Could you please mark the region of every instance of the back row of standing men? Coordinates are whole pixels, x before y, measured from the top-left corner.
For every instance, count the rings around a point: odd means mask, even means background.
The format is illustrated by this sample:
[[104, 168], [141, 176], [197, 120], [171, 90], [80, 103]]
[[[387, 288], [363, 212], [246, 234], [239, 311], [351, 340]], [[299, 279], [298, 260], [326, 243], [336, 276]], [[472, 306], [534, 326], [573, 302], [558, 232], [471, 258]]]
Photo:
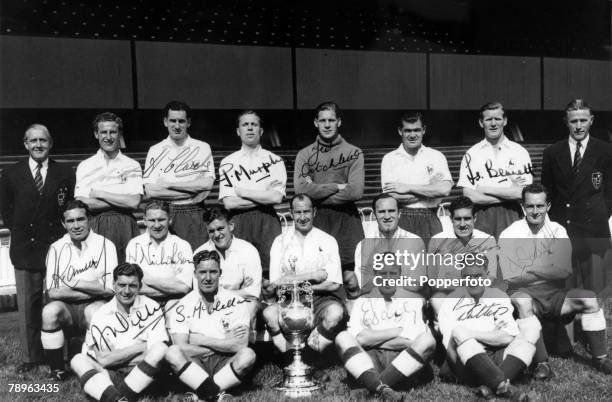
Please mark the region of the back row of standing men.
[[[123, 262], [128, 241], [139, 234], [133, 213], [143, 198], [169, 201], [172, 231], [195, 249], [208, 240], [203, 204], [215, 181], [215, 170], [210, 145], [189, 136], [191, 111], [184, 102], [170, 102], [164, 110], [163, 124], [168, 128], [168, 137], [149, 149], [142, 175], [140, 164], [119, 151], [122, 120], [109, 112], [95, 117], [93, 128], [101, 149], [79, 165], [75, 179], [70, 168], [47, 159], [53, 140], [44, 126], [34, 124], [26, 132], [23, 143], [30, 154], [29, 159], [6, 170], [2, 177], [2, 215], [12, 234], [11, 259], [15, 267], [22, 339], [27, 339], [25, 363], [41, 361], [39, 338], [45, 258], [48, 246], [62, 235], [58, 210], [73, 196], [85, 203], [94, 214], [91, 222], [94, 231], [113, 241]], [[565, 117], [570, 137], [553, 145], [544, 152], [542, 180], [551, 192], [551, 218], [565, 226], [574, 243], [574, 264], [587, 286], [593, 287], [591, 260], [600, 260], [609, 243], [610, 233], [606, 222], [612, 211], [612, 154], [608, 144], [588, 136], [593, 119], [590, 108], [584, 101], [576, 100], [568, 105]], [[295, 193], [308, 193], [318, 208], [313, 224], [333, 236], [339, 244], [344, 284], [348, 293], [359, 290], [354, 271], [354, 250], [364, 234], [355, 201], [362, 199], [364, 187], [364, 156], [362, 150], [346, 142], [339, 132], [342, 122], [340, 109], [331, 101], [317, 106], [314, 123], [319, 133], [314, 143], [301, 150], [295, 160], [294, 181]], [[262, 290], [264, 297], [271, 289], [268, 275], [270, 247], [282, 228], [273, 207], [285, 197], [286, 171], [282, 158], [261, 148], [262, 123], [258, 113], [247, 111], [238, 115], [236, 132], [242, 143], [241, 149], [225, 158], [219, 167], [219, 198], [231, 213], [236, 236], [253, 244], [258, 250], [264, 271]], [[533, 169], [527, 150], [505, 137], [503, 130], [507, 121], [501, 103], [489, 103], [481, 108], [479, 121], [486, 137], [467, 151], [462, 161], [458, 185], [476, 205], [476, 227], [495, 236], [521, 216], [519, 201], [522, 187], [533, 182]], [[426, 241], [443, 229], [435, 211], [441, 197], [449, 195], [453, 183], [444, 154], [422, 144], [426, 126], [422, 116], [415, 113], [403, 116], [397, 129], [403, 143], [384, 157], [381, 168], [382, 189], [400, 202], [400, 227], [418, 235]]]

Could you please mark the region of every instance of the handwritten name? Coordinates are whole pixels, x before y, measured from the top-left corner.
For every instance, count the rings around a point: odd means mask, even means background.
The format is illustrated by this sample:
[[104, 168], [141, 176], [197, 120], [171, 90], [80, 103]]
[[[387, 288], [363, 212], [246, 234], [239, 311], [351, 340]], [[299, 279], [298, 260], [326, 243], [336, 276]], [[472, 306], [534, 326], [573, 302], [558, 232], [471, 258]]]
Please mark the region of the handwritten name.
[[453, 307], [453, 311], [463, 311], [457, 318], [458, 321], [462, 321], [472, 319], [477, 319], [483, 317], [493, 317], [494, 319], [509, 312], [509, 308], [500, 304], [495, 302], [485, 303], [476, 302], [469, 299], [461, 298]]
[[340, 152], [338, 156], [333, 156], [326, 162], [319, 161], [319, 157], [321, 153], [321, 146], [317, 146], [314, 153], [309, 156], [300, 169], [300, 173], [299, 178], [308, 177], [315, 173], [324, 172], [331, 169], [338, 170], [346, 167], [347, 164], [358, 159], [362, 154], [362, 150], [356, 149], [346, 155]]
[[[533, 168], [530, 162], [521, 168], [515, 169], [493, 168], [493, 163], [489, 158], [484, 164], [486, 175], [489, 179], [499, 179], [498, 183], [508, 180], [508, 177], [529, 174], [533, 174]], [[470, 154], [466, 152], [465, 159], [467, 173], [466, 177], [471, 184], [474, 185], [481, 180], [485, 178], [480, 172], [479, 170], [473, 171], [471, 166], [472, 158]], [[510, 163], [509, 165], [514, 165], [514, 163]]]
[[399, 309], [395, 308], [390, 310], [376, 311], [373, 304], [372, 299], [368, 299], [360, 306], [363, 313], [362, 324], [365, 327], [377, 326], [383, 322], [401, 323], [405, 325], [412, 324], [416, 324], [416, 313], [407, 302], [404, 302]]
[[253, 169], [249, 169], [239, 164], [235, 169], [233, 163], [224, 163], [219, 168], [221, 174], [220, 185], [222, 182], [225, 187], [231, 187], [235, 184], [232, 180], [239, 182], [243, 180], [259, 182], [271, 176], [270, 173], [270, 168], [279, 163], [283, 162], [283, 158], [274, 158], [273, 155], [269, 155], [268, 161], [263, 161], [260, 165]]
[[135, 256], [130, 253], [127, 256], [127, 260], [137, 262], [135, 263], [152, 266], [159, 265], [180, 265], [193, 262], [189, 257], [185, 256], [178, 248], [178, 246], [175, 242], [169, 252], [163, 246], [156, 257], [151, 249], [151, 245], [148, 245], [146, 251], [143, 245], [139, 244], [136, 245]]
[[[71, 288], [75, 287], [74, 279], [91, 270], [96, 271], [91, 280], [100, 279], [104, 282], [107, 275], [110, 275], [110, 269], [115, 267], [109, 267], [107, 272], [106, 240], [100, 250], [99, 254], [90, 256], [80, 262], [78, 257], [73, 262], [73, 248], [70, 243], [65, 243], [58, 252], [54, 247], [51, 247], [47, 257], [46, 265], [48, 270], [52, 267], [53, 270], [51, 288], [55, 288], [63, 285]], [[95, 277], [96, 272], [99, 276]]]
[[164, 174], [172, 173], [177, 177], [186, 177], [191, 175], [195, 175], [210, 171], [211, 157], [204, 160], [195, 160], [200, 152], [200, 146], [194, 147], [186, 147], [180, 150], [178, 154], [174, 156], [169, 156], [170, 150], [165, 147], [160, 154], [150, 159], [146, 168], [143, 173], [143, 178], [147, 178], [155, 171], [159, 171]]

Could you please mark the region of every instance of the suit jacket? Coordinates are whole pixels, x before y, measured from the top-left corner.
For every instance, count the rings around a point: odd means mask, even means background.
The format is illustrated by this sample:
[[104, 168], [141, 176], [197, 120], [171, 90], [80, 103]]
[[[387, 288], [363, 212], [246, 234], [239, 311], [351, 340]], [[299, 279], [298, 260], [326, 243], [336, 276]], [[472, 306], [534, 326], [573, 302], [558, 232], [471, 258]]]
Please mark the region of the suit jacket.
[[610, 238], [608, 219], [612, 213], [612, 146], [606, 142], [590, 136], [582, 161], [576, 174], [572, 171], [572, 162], [569, 145], [567, 139], [558, 142], [546, 148], [543, 155], [542, 178], [542, 183], [550, 191], [551, 201], [550, 219], [559, 223], [566, 227], [570, 238]]
[[42, 195], [38, 193], [27, 159], [5, 169], [0, 180], [0, 209], [5, 224], [11, 231], [10, 257], [15, 269], [44, 272], [46, 255], [49, 245], [61, 237], [66, 232], [61, 224], [61, 209], [68, 200], [72, 199], [75, 182], [74, 170], [68, 165], [49, 160], [48, 168]]

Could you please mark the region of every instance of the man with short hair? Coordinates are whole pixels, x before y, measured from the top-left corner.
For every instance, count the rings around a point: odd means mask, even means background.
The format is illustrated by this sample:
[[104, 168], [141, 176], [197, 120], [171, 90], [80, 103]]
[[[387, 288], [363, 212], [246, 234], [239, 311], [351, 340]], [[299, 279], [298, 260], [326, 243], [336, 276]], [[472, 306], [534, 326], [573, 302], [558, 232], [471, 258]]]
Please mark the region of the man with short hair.
[[96, 116], [93, 122], [94, 136], [98, 142], [100, 147], [97, 153], [81, 162], [77, 167], [76, 176], [75, 197], [87, 204], [93, 215], [90, 225], [93, 230], [113, 242], [117, 248], [119, 262], [125, 262], [125, 248], [130, 240], [140, 233], [135, 219], [132, 213], [137, 209], [143, 194], [142, 171], [140, 164], [122, 153], [120, 149], [120, 144], [123, 137], [123, 122], [121, 118], [112, 113], [106, 112]]
[[427, 147], [422, 144], [426, 131], [426, 127], [423, 117], [420, 113], [406, 113], [401, 117], [398, 132], [402, 140], [399, 148], [386, 154], [383, 158], [381, 165], [381, 182], [383, 191], [392, 195], [398, 200], [401, 205], [400, 227], [419, 236], [427, 243], [433, 235], [442, 231], [442, 226], [437, 216], [436, 209], [442, 197], [449, 196], [453, 183], [446, 158], [442, 153], [432, 148]]
[[[422, 239], [417, 235], [402, 229], [399, 225], [400, 219], [400, 203], [394, 196], [388, 193], [381, 193], [372, 202], [372, 208], [377, 224], [377, 232], [369, 234], [367, 238], [359, 242], [355, 250], [355, 267], [354, 271], [359, 285], [358, 291], [348, 293], [349, 297], [353, 298], [371, 291], [373, 286], [372, 279], [376, 273], [373, 267], [373, 259], [375, 254], [381, 255], [385, 252], [390, 251], [403, 253], [408, 252], [413, 255], [424, 254], [426, 248]], [[413, 278], [418, 281], [420, 275], [426, 275], [425, 262], [420, 262], [415, 267], [408, 264], [400, 264], [404, 275]], [[416, 292], [420, 290], [422, 286], [406, 286], [411, 291]]]
[[192, 289], [193, 279], [192, 249], [188, 242], [169, 232], [169, 228], [172, 223], [168, 204], [162, 201], [154, 200], [146, 204], [144, 211], [144, 221], [147, 228], [144, 233], [130, 240], [126, 250], [127, 262], [137, 264], [142, 268], [144, 275], [139, 293], [155, 300], [163, 304], [170, 299], [182, 297]]
[[193, 138], [189, 135], [188, 130], [191, 124], [191, 110], [185, 102], [171, 101], [165, 106], [163, 111], [164, 115], [163, 122], [168, 131], [168, 137], [159, 143], [152, 146], [148, 152], [143, 173], [145, 196], [149, 199], [165, 200], [170, 202], [170, 216], [173, 222], [171, 228], [174, 234], [185, 240], [195, 249], [208, 240], [206, 226], [202, 219], [204, 201], [212, 188], [215, 179], [214, 162], [210, 147], [207, 143]]
[[594, 119], [591, 108], [583, 99], [575, 99], [566, 106], [564, 119], [569, 132], [568, 138], [551, 145], [544, 150], [542, 166], [542, 183], [550, 192], [550, 219], [566, 227], [573, 248], [572, 263], [574, 269], [573, 286], [583, 287], [599, 292], [606, 284], [605, 269], [602, 265], [604, 254], [609, 247], [610, 231], [607, 221], [612, 214], [612, 149], [610, 144], [589, 135]]
[[[347, 313], [343, 304], [343, 297], [341, 292], [342, 278], [338, 245], [336, 239], [312, 225], [317, 211], [310, 197], [305, 194], [296, 194], [290, 201], [291, 214], [295, 225], [285, 233], [280, 235], [275, 239], [271, 249], [270, 280], [276, 289], [284, 284], [300, 283], [307, 281], [311, 283], [313, 292], [314, 328], [310, 334], [307, 343], [310, 348], [320, 353], [333, 343], [336, 336], [344, 327]], [[279, 326], [280, 310], [278, 302], [267, 306], [263, 314], [274, 344], [282, 352], [287, 351], [287, 343]]]
[[137, 264], [121, 263], [113, 271], [113, 289], [116, 296], [98, 309], [93, 316], [84, 342], [82, 352], [74, 356], [71, 362], [71, 367], [78, 377], [85, 393], [98, 401], [136, 400], [153, 381], [166, 354], [168, 337], [165, 328], [164, 316], [159, 305], [139, 292], [142, 285], [143, 272]]
[[295, 160], [294, 179], [295, 193], [305, 193], [312, 199], [317, 210], [314, 224], [318, 228], [326, 232], [336, 239], [339, 246], [342, 268], [343, 282], [347, 290], [351, 292], [356, 290], [357, 286], [355, 275], [352, 271], [354, 267], [354, 251], [357, 244], [364, 236], [360, 215], [355, 203], [363, 197], [365, 175], [363, 150], [347, 142], [339, 133], [342, 122], [340, 107], [335, 102], [322, 102], [315, 110], [314, 125], [319, 132], [315, 142], [299, 151]]
[[[449, 206], [450, 216], [453, 226], [453, 231], [439, 233], [431, 239], [428, 250], [429, 254], [435, 256], [428, 265], [428, 279], [460, 279], [461, 271], [466, 253], [479, 254], [487, 257], [489, 263], [487, 270], [491, 278], [496, 278], [498, 266], [497, 259], [498, 250], [497, 243], [494, 237], [475, 228], [474, 203], [468, 198], [463, 195], [454, 199]], [[445, 297], [456, 288], [451, 285], [443, 287], [433, 288], [430, 302], [436, 317]]]
[[204, 220], [208, 223], [209, 241], [197, 249], [194, 254], [206, 250], [210, 251], [215, 250], [219, 253], [222, 273], [218, 283], [225, 289], [231, 290], [242, 297], [251, 301], [247, 305], [251, 310], [252, 317], [256, 314], [259, 305], [258, 300], [261, 294], [262, 278], [262, 267], [260, 261], [260, 256], [256, 248], [248, 242], [235, 236], [234, 233], [235, 225], [227, 210], [222, 207], [212, 207], [204, 213]]
[[29, 371], [42, 363], [43, 358], [40, 340], [41, 316], [43, 301], [43, 282], [45, 274], [45, 256], [50, 244], [60, 238], [64, 232], [61, 226], [61, 210], [65, 203], [72, 198], [75, 180], [73, 170], [66, 164], [58, 163], [49, 158], [49, 152], [53, 145], [53, 140], [47, 128], [39, 124], [32, 124], [25, 132], [23, 139], [24, 146], [30, 157], [8, 167], [3, 170], [0, 180], [0, 210], [4, 224], [11, 231], [10, 258], [15, 270], [15, 278], [18, 313], [19, 336], [22, 350], [22, 363], [17, 366], [16, 372], [20, 374]]
[[117, 265], [117, 257], [114, 244], [109, 240], [93, 232], [89, 226], [89, 212], [86, 204], [78, 200], [67, 201], [64, 209], [62, 223], [67, 233], [49, 247], [46, 262], [46, 281], [50, 302], [44, 306], [42, 313], [42, 323], [41, 340], [46, 359], [51, 369], [49, 380], [63, 381], [67, 376], [64, 364], [65, 330], [86, 331], [92, 315], [103, 304], [103, 300], [113, 295], [112, 280], [112, 271]]
[[198, 287], [181, 299], [177, 307], [173, 309], [169, 324], [169, 330], [174, 344], [167, 350], [166, 359], [178, 378], [196, 393], [190, 396], [195, 400], [222, 400], [226, 390], [238, 385], [246, 380], [246, 376], [255, 363], [256, 356], [253, 350], [248, 347], [250, 319], [248, 305], [249, 301], [231, 291], [219, 286], [219, 279], [222, 273], [218, 251], [200, 251], [194, 255], [195, 277]]
[[396, 391], [409, 388], [420, 382], [416, 379], [423, 369], [429, 369], [428, 364], [437, 343], [423, 320], [422, 310], [426, 302], [422, 296], [398, 286], [393, 286], [383, 280], [397, 280], [402, 277], [402, 267], [394, 263], [382, 267], [375, 275], [379, 277], [370, 293], [361, 295], [356, 301], [352, 309], [347, 331], [341, 332], [336, 338], [336, 344], [345, 368], [370, 391], [382, 396], [384, 400], [403, 400], [403, 395]]
[[261, 139], [263, 134], [262, 121], [258, 113], [251, 110], [247, 110], [240, 113], [237, 119], [237, 125], [236, 132], [241, 142], [241, 149], [229, 155], [223, 159], [219, 167], [219, 197], [226, 209], [231, 212], [231, 218], [236, 236], [252, 244], [258, 250], [263, 269], [267, 278], [269, 269], [269, 251], [275, 237], [281, 233], [281, 225], [274, 206], [280, 204], [285, 196], [287, 176], [285, 166], [282, 158], [261, 147]]
[[478, 394], [488, 399], [494, 395], [518, 401], [527, 401], [528, 397], [509, 382], [517, 378], [531, 362], [535, 351], [535, 345], [540, 335], [541, 325], [535, 316], [516, 320], [512, 316], [513, 309], [510, 299], [502, 290], [492, 287], [486, 287], [482, 280], [488, 276], [486, 258], [480, 259], [478, 255], [472, 254], [470, 260], [474, 262], [461, 270], [462, 279], [469, 279], [473, 282], [455, 289], [443, 302], [438, 317], [439, 324], [447, 354], [447, 363], [455, 377], [461, 382], [479, 387]]
[[475, 227], [497, 238], [503, 229], [522, 217], [522, 213], [519, 203], [522, 187], [533, 182], [531, 161], [528, 151], [520, 145], [507, 138], [504, 133], [504, 128], [508, 122], [502, 104], [498, 102], [490, 102], [481, 107], [480, 112], [479, 125], [483, 129], [485, 138], [470, 148], [463, 157], [461, 162], [459, 178], [457, 186], [463, 188], [463, 195], [471, 199], [477, 207], [475, 211], [476, 222]]
[[[599, 305], [594, 291], [579, 289], [566, 289], [565, 280], [571, 273], [571, 248], [565, 228], [559, 224], [550, 220], [547, 214], [551, 207], [546, 189], [542, 185], [534, 184], [523, 188], [522, 196], [525, 218], [509, 226], [500, 236], [500, 264], [505, 279], [509, 284], [509, 293], [520, 317], [525, 318], [536, 316], [544, 321], [566, 324], [572, 321], [579, 313], [586, 343], [593, 358], [592, 362], [594, 367], [603, 373], [612, 374], [612, 362], [607, 356], [606, 322], [603, 310]], [[536, 378], [548, 378], [553, 374], [546, 362], [548, 356], [543, 342], [539, 342], [535, 360], [538, 365], [535, 372]]]

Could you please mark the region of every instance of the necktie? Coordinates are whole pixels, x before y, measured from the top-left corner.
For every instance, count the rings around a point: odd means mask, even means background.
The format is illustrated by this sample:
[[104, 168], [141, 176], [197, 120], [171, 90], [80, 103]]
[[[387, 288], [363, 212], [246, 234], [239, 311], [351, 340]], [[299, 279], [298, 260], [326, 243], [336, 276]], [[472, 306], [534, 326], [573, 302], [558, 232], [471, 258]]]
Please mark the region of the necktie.
[[40, 195], [41, 194], [42, 195], [44, 185], [42, 176], [41, 171], [42, 167], [42, 163], [38, 162], [36, 169], [35, 177], [34, 178], [36, 187]]
[[577, 141], [576, 146], [576, 150], [574, 156], [573, 170], [575, 174], [576, 173], [578, 172], [578, 168], [581, 162], [582, 158], [580, 153], [581, 147], [581, 141]]

